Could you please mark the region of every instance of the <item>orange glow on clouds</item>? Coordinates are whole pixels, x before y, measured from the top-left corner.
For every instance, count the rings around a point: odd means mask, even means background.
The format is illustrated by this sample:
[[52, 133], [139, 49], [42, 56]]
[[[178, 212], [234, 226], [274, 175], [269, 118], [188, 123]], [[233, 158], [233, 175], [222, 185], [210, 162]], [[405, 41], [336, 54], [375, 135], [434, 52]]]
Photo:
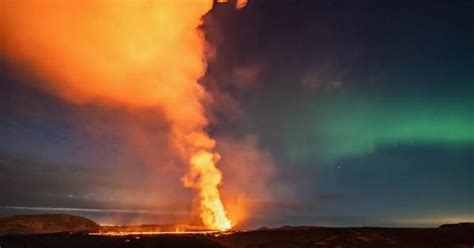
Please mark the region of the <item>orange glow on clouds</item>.
[[[181, 158], [190, 164], [190, 171], [183, 179], [184, 186], [197, 190], [200, 203], [200, 215], [207, 228], [223, 230], [231, 228], [231, 224], [227, 217], [218, 189], [222, 176], [215, 164], [220, 156], [214, 152], [215, 142], [204, 130], [208, 123], [201, 101], [210, 98], [197, 80], [205, 74], [206, 64], [204, 53], [205, 41], [202, 33], [198, 28], [202, 22], [202, 18], [212, 7], [212, 0], [111, 1], [103, 0], [42, 1], [26, 0], [10, 1], [2, 1], [2, 14], [0, 20], [2, 24], [0, 52], [9, 59], [35, 72], [43, 81], [42, 85], [36, 85], [75, 103], [96, 102], [134, 107], [157, 107], [162, 110], [171, 126], [170, 139]], [[238, 0], [236, 8], [242, 8], [247, 2], [243, 0]]]

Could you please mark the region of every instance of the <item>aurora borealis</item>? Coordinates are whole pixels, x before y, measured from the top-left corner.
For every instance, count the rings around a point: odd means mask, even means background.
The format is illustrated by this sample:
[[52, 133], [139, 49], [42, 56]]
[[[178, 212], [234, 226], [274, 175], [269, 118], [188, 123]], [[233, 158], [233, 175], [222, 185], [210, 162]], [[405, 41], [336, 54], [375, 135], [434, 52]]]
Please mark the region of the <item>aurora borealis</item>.
[[[216, 4], [204, 19], [202, 28], [212, 49], [206, 73], [200, 82], [215, 98], [206, 111], [211, 124], [207, 131], [215, 137], [222, 154], [224, 188], [226, 184], [226, 155], [231, 156], [236, 149], [235, 160], [263, 165], [242, 175], [237, 185], [246, 185], [264, 175], [273, 175], [255, 190], [263, 192], [250, 199], [265, 207], [265, 211], [256, 213], [244, 226], [319, 225], [342, 226], [382, 225], [391, 226], [435, 226], [443, 223], [474, 221], [474, 69], [474, 41], [473, 2], [467, 1], [325, 1], [250, 0], [247, 7], [237, 11], [229, 4]], [[90, 104], [77, 106], [35, 86], [38, 76], [14, 61], [1, 57], [0, 91], [0, 216], [15, 213], [36, 213], [38, 208], [50, 211], [58, 209], [91, 217], [102, 222], [114, 221], [121, 223], [141, 218], [144, 212], [148, 220], [173, 221], [189, 213], [191, 193], [180, 187], [179, 180], [183, 170], [170, 154], [165, 140], [168, 127], [153, 108], [137, 113], [115, 107]], [[125, 133], [138, 137], [131, 144]], [[269, 190], [272, 197], [262, 198]]]
[[[301, 133], [294, 134], [290, 130], [287, 136], [289, 152], [302, 152], [294, 157], [298, 159], [310, 158], [311, 154], [321, 158], [338, 159], [342, 157], [354, 155], [361, 155], [373, 152], [377, 147], [382, 146], [420, 144], [441, 144], [451, 146], [470, 144], [474, 138], [472, 124], [474, 120], [471, 112], [472, 100], [466, 99], [462, 101], [455, 100], [444, 103], [436, 103], [413, 99], [403, 99], [403, 102], [388, 99], [373, 99], [367, 100], [362, 97], [358, 99], [351, 98], [349, 102], [345, 99], [349, 97], [342, 96], [339, 100], [327, 100], [331, 106], [331, 111], [327, 110], [316, 103], [312, 103], [309, 108], [310, 113], [306, 114], [306, 118], [294, 118], [294, 120], [304, 119], [304, 123], [297, 122], [293, 125], [300, 126]], [[317, 143], [319, 141], [323, 144], [319, 147], [312, 147], [311, 140]], [[309, 141], [302, 146], [300, 141], [305, 139]], [[320, 154], [313, 152], [320, 150]], [[312, 130], [311, 127], [319, 127]]]

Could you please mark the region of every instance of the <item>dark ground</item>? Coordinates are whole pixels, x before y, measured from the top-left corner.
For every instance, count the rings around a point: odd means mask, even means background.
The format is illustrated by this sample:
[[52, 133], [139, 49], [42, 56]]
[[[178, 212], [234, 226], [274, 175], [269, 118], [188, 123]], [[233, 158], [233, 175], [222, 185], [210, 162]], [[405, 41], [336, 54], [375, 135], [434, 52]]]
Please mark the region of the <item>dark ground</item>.
[[474, 231], [473, 224], [465, 224], [463, 225], [452, 225], [439, 228], [333, 228], [311, 227], [293, 227], [232, 233], [232, 234], [216, 236], [212, 234], [149, 235], [111, 236], [92, 236], [85, 234], [70, 234], [66, 233], [19, 236], [6, 236], [0, 237], [0, 248], [27, 247], [38, 248], [49, 247], [53, 248], [60, 247], [91, 247], [192, 247], [253, 247], [257, 248], [302, 247], [375, 247], [379, 248], [390, 247], [415, 247], [470, 248], [474, 247]]

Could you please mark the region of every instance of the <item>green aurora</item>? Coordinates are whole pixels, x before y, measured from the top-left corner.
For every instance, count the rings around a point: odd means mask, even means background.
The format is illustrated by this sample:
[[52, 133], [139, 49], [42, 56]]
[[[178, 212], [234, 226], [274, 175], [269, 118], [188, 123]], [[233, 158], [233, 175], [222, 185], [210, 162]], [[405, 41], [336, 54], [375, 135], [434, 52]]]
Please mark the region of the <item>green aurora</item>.
[[438, 144], [452, 146], [462, 146], [474, 144], [474, 115], [472, 110], [473, 98], [447, 99], [427, 102], [415, 99], [406, 99], [396, 98], [392, 99], [356, 98], [341, 97], [330, 100], [324, 100], [309, 104], [305, 111], [297, 118], [293, 118], [295, 128], [286, 130], [287, 149], [291, 161], [298, 162], [309, 161], [313, 159], [334, 160], [350, 156], [367, 154], [382, 146], [394, 146], [402, 144]]

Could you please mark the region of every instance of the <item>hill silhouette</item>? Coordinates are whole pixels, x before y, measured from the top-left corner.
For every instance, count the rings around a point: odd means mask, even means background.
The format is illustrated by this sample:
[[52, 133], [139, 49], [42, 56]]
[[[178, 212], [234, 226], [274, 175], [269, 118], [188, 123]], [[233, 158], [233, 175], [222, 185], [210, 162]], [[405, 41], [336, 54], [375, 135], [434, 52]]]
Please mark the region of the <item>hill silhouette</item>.
[[17, 215], [8, 217], [0, 218], [0, 235], [12, 234], [15, 235], [52, 233], [71, 232], [90, 232], [98, 230], [100, 226], [91, 220], [80, 216], [60, 214], [43, 214], [41, 215]]

